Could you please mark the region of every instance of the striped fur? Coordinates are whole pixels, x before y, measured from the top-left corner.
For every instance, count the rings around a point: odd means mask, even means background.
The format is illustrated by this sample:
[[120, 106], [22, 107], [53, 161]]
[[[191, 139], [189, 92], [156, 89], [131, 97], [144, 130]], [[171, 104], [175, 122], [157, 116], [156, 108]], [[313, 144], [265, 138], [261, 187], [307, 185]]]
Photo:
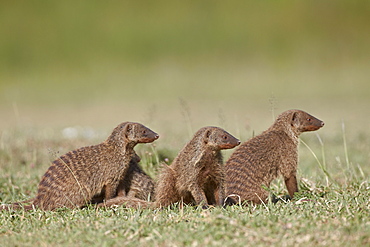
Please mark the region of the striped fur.
[[267, 201], [269, 194], [262, 186], [269, 187], [271, 182], [280, 175], [282, 175], [291, 198], [298, 189], [296, 175], [298, 160], [298, 136], [302, 133], [308, 131], [313, 131], [321, 128], [324, 124], [323, 122], [305, 112], [298, 110], [289, 110], [279, 115], [273, 125], [261, 134], [241, 144], [230, 157], [225, 166], [227, 204], [231, 205], [240, 202], [252, 202], [256, 204]]
[[179, 153], [170, 166], [163, 164], [155, 190], [155, 202], [149, 202], [135, 198], [122, 196], [111, 199], [104, 203], [97, 204], [100, 207], [119, 205], [123, 205], [134, 208], [152, 208], [165, 207], [178, 202], [182, 202], [189, 204], [201, 205], [205, 207], [209, 205], [222, 205], [225, 196], [224, 187], [224, 178], [223, 163], [221, 149], [230, 149], [240, 144], [240, 141], [222, 129], [217, 127], [205, 127], [200, 129]]
[[133, 197], [144, 200], [154, 200], [154, 196], [155, 184], [153, 180], [150, 176], [145, 173], [139, 165], [137, 160], [132, 160], [129, 165], [128, 171], [119, 185], [117, 195], [122, 196]]
[[[62, 207], [73, 208], [78, 208], [83, 206], [90, 202], [96, 196], [103, 195], [105, 201], [116, 196], [118, 184], [123, 178], [127, 172], [131, 159], [137, 156], [133, 148], [138, 143], [144, 143], [151, 142], [157, 139], [158, 135], [146, 127], [138, 123], [124, 122], [116, 127], [106, 141], [98, 145], [83, 147], [69, 152], [56, 159], [43, 176], [39, 184], [37, 195], [31, 204], [23, 207], [25, 209], [39, 208], [43, 210], [51, 210]], [[13, 209], [22, 208], [20, 204], [3, 205], [1, 209]]]
[[222, 129], [217, 127], [204, 127], [199, 130], [180, 152], [171, 165], [163, 167], [159, 177], [156, 189], [156, 199], [155, 201], [158, 206], [163, 207], [182, 201], [187, 204], [191, 204], [207, 206], [212, 204], [215, 205], [221, 205], [225, 197], [224, 184], [224, 176], [222, 155], [220, 150], [232, 148], [240, 144], [240, 141]]

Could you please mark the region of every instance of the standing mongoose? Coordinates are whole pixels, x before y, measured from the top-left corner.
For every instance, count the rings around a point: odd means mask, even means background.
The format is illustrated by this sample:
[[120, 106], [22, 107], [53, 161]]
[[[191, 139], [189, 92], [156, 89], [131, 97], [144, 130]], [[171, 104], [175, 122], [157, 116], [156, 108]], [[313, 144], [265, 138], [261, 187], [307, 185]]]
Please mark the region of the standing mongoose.
[[[129, 163], [133, 157], [137, 156], [134, 150], [135, 145], [139, 143], [151, 143], [159, 137], [156, 133], [139, 123], [125, 122], [117, 126], [107, 140], [97, 145], [84, 147], [69, 152], [63, 155], [54, 161], [42, 178], [39, 184], [37, 196], [32, 200], [32, 204], [23, 207], [26, 209], [39, 208], [43, 210], [53, 210], [60, 207], [73, 208], [78, 208], [83, 206], [90, 202], [96, 195], [103, 195], [105, 200], [113, 198], [116, 194], [119, 183], [125, 175], [129, 167]], [[1, 209], [13, 209], [22, 208], [16, 203], [9, 205], [3, 205]]]
[[298, 189], [296, 176], [298, 160], [298, 136], [304, 132], [317, 130], [324, 126], [324, 122], [316, 118], [301, 110], [288, 110], [279, 115], [274, 123], [265, 131], [259, 135], [254, 137], [240, 145], [232, 154], [226, 163], [225, 167], [226, 181], [226, 204], [231, 205], [239, 202], [252, 202], [257, 204], [267, 201], [269, 193], [261, 187], [268, 186], [280, 173], [283, 177], [288, 191], [291, 198]]
[[222, 129], [217, 127], [205, 127], [197, 131], [194, 136], [179, 153], [170, 166], [164, 165], [160, 173], [155, 191], [155, 202], [146, 202], [137, 198], [117, 197], [97, 205], [100, 207], [124, 204], [128, 207], [135, 207], [150, 208], [165, 207], [177, 202], [182, 201], [187, 204], [201, 205], [206, 208], [209, 205], [222, 205], [225, 199], [223, 161], [221, 151], [223, 149], [230, 149], [240, 144], [240, 141]]

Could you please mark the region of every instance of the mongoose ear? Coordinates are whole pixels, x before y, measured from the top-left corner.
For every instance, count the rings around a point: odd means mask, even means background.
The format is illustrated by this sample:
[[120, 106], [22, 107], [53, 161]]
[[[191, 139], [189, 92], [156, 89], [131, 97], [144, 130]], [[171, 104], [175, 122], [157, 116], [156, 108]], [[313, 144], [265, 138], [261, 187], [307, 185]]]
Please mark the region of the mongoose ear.
[[127, 139], [128, 139], [133, 127], [132, 124], [128, 123], [128, 125], [127, 123], [124, 129], [124, 134]]
[[209, 138], [211, 134], [211, 130], [207, 130], [204, 134], [204, 140], [205, 144], [207, 144], [209, 140]]
[[293, 127], [296, 122], [297, 120], [298, 122], [297, 117], [298, 119], [298, 113], [296, 112], [295, 111], [292, 115], [291, 123], [291, 127], [292, 125]]

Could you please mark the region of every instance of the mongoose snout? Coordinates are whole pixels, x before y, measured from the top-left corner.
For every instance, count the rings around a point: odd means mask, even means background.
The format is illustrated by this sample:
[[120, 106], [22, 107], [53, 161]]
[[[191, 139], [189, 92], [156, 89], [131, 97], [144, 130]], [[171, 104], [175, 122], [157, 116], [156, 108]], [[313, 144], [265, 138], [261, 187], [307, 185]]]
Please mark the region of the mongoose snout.
[[236, 140], [231, 141], [231, 143], [227, 143], [220, 145], [220, 148], [223, 149], [231, 149], [239, 145], [240, 145], [241, 141], [240, 141], [236, 139]]
[[230, 134], [223, 130], [214, 131], [214, 129], [210, 128], [211, 129], [207, 130], [205, 136], [206, 136], [205, 141], [209, 146], [213, 146], [218, 149], [231, 149], [237, 146], [241, 143], [240, 140], [239, 140]]
[[143, 137], [140, 141], [140, 143], [150, 143], [158, 139], [159, 137], [159, 135], [157, 134], [153, 135], [155, 136], [149, 137]]

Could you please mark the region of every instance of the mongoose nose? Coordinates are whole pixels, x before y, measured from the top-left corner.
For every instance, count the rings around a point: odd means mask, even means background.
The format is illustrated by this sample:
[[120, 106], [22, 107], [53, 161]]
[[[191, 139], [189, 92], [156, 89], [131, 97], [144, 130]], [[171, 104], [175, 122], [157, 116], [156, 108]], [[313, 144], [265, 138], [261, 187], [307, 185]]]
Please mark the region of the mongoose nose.
[[325, 124], [322, 120], [321, 125], [322, 128]]
[[154, 138], [157, 139], [159, 138], [159, 135], [157, 133]]

